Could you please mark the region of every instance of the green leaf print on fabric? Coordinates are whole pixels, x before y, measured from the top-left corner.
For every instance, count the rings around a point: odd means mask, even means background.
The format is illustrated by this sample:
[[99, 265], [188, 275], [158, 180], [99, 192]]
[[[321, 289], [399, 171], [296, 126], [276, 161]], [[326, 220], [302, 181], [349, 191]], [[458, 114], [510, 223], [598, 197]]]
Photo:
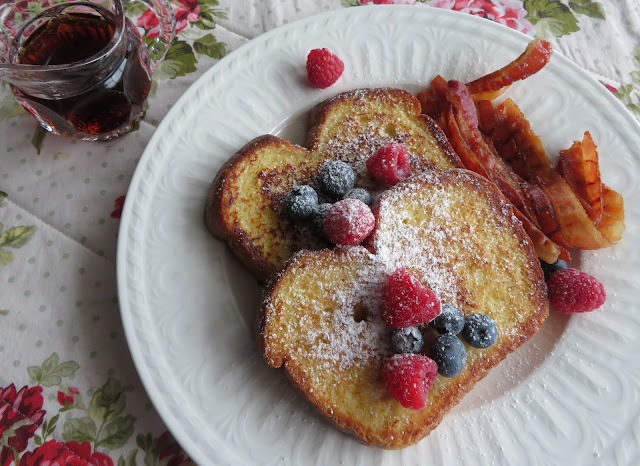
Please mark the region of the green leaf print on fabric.
[[536, 37], [546, 39], [570, 34], [580, 30], [577, 19], [570, 10], [569, 7], [556, 0], [524, 0], [523, 5], [527, 12], [526, 18], [535, 26], [536, 33]]
[[0, 119], [7, 119], [18, 116], [28, 116], [28, 114], [15, 100], [12, 92], [8, 90], [5, 92], [3, 88], [4, 95], [0, 99]]
[[62, 436], [65, 441], [89, 442], [94, 445], [94, 449], [103, 448], [111, 451], [116, 450], [126, 445], [134, 433], [135, 417], [128, 415], [121, 416], [126, 407], [126, 396], [120, 382], [110, 377], [105, 384], [94, 394], [87, 409], [87, 416], [79, 418], [69, 418], [65, 421]]
[[576, 15], [580, 15], [603, 20], [607, 17], [603, 5], [595, 0], [570, 0], [567, 5], [558, 0], [523, 0], [523, 6], [527, 12], [526, 18], [535, 25], [536, 37], [550, 39], [548, 38], [559, 37], [580, 31], [579, 22]]
[[218, 6], [219, 2], [216, 0], [201, 0], [198, 2], [200, 7], [199, 20], [191, 24], [199, 29], [206, 30], [214, 29], [216, 26], [215, 18], [224, 19], [228, 19], [226, 13], [222, 10], [211, 8]]
[[189, 73], [195, 72], [197, 60], [195, 56], [191, 45], [184, 41], [175, 41], [171, 46], [164, 60], [158, 65], [153, 77], [159, 80], [174, 79], [180, 76], [184, 76]]
[[92, 419], [101, 422], [108, 421], [114, 419], [124, 411], [126, 404], [126, 396], [119, 382], [115, 379], [109, 378], [105, 384], [93, 396], [89, 404], [88, 413]]
[[571, 0], [568, 5], [576, 14], [580, 14], [594, 18], [601, 19], [605, 19], [606, 17], [605, 11], [602, 5], [598, 2], [591, 0]]
[[640, 93], [630, 84], [622, 85], [613, 93], [628, 109], [637, 114], [640, 115]]
[[104, 425], [96, 442], [96, 447], [103, 447], [112, 450], [116, 450], [126, 445], [129, 439], [134, 433], [135, 418], [130, 415], [119, 417]]
[[35, 231], [35, 226], [15, 226], [17, 227], [12, 227], [2, 233], [0, 237], [0, 246], [4, 247], [19, 248], [23, 246], [30, 240], [32, 236]]
[[195, 51], [200, 54], [206, 55], [213, 58], [220, 59], [225, 55], [226, 51], [226, 44], [218, 41], [212, 34], [207, 34], [194, 42], [193, 47]]
[[117, 466], [136, 466], [136, 456], [138, 452], [138, 450], [132, 450], [126, 457], [120, 456], [118, 460], [117, 461]]
[[65, 441], [76, 441], [80, 443], [87, 441], [91, 443], [95, 443], [97, 435], [97, 426], [94, 420], [87, 416], [82, 418], [77, 418], [67, 419], [64, 424], [62, 436]]
[[50, 357], [45, 360], [41, 366], [30, 366], [26, 369], [29, 375], [37, 384], [47, 387], [61, 385], [63, 377], [70, 377], [81, 367], [74, 361], [67, 361], [59, 364], [59, 357], [57, 353], [53, 353]]
[[[14, 259], [13, 253], [7, 250], [7, 248], [18, 249], [22, 247], [30, 241], [36, 229], [36, 226], [20, 226], [10, 227], [5, 230], [4, 224], [0, 223], [0, 266], [7, 265], [13, 261]], [[0, 198], [0, 201], [4, 198]]]
[[631, 55], [631, 60], [636, 69], [630, 72], [631, 83], [621, 84], [617, 89], [606, 83], [602, 82], [628, 109], [637, 115], [640, 115], [640, 92], [637, 86], [640, 86], [640, 43], [633, 48]]

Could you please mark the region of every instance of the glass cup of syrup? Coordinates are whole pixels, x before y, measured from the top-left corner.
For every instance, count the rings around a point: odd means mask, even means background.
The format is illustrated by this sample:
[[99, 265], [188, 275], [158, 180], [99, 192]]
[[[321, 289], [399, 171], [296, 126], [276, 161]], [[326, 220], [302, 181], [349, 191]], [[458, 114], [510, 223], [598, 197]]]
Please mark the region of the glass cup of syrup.
[[144, 42], [136, 26], [126, 17], [122, 0], [95, 0], [73, 1], [40, 0], [15, 2], [0, 0], [0, 79], [9, 82], [17, 102], [47, 130], [56, 134], [86, 140], [108, 140], [124, 134], [134, 128], [142, 116], [151, 86], [151, 73], [164, 57], [175, 35], [175, 20], [168, 0], [138, 0], [150, 7], [158, 19], [161, 32], [153, 41]]

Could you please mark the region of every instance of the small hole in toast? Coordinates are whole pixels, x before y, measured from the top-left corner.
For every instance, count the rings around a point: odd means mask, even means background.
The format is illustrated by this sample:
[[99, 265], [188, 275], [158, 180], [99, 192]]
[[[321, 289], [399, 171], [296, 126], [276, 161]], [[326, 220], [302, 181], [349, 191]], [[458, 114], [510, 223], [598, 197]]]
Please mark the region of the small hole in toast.
[[353, 314], [354, 320], [357, 322], [365, 321], [368, 319], [369, 315], [369, 311], [365, 305], [361, 302], [360, 302], [354, 307]]
[[397, 131], [395, 125], [391, 124], [386, 124], [383, 130], [383, 133], [391, 138], [395, 138], [397, 134]]

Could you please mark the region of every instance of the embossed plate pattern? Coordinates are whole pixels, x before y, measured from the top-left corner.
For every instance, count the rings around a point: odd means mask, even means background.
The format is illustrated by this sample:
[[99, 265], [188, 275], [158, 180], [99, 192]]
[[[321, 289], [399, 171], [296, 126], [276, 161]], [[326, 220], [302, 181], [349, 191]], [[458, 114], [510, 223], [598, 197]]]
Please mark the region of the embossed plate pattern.
[[[198, 464], [507, 464], [547, 464], [632, 463], [638, 458], [640, 439], [640, 358], [640, 314], [633, 298], [639, 296], [640, 233], [638, 187], [640, 132], [637, 122], [607, 90], [558, 53], [541, 73], [509, 89], [552, 155], [589, 130], [599, 147], [604, 181], [625, 196], [627, 227], [622, 243], [610, 250], [584, 253], [575, 260], [581, 268], [601, 278], [610, 296], [602, 309], [589, 315], [550, 317], [538, 335], [489, 374], [426, 440], [402, 451], [384, 451], [363, 446], [316, 415], [306, 402], [289, 386], [282, 371], [269, 368], [257, 354], [253, 330], [260, 289], [223, 246], [206, 232], [202, 219], [205, 194], [218, 168], [232, 153], [258, 134], [274, 133], [302, 142], [305, 113], [316, 103], [343, 90], [361, 87], [394, 86], [416, 92], [438, 73], [449, 79], [469, 80], [505, 64], [523, 51], [529, 38], [491, 22], [466, 15], [430, 8], [382, 6], [346, 9], [302, 20], [272, 31], [241, 47], [204, 74], [175, 104], [152, 138], [139, 164], [127, 196], [118, 244], [118, 281], [122, 318], [133, 358], [154, 405], [180, 443]], [[329, 47], [347, 63], [345, 73], [335, 86], [321, 91], [307, 87], [303, 67], [310, 48]]]

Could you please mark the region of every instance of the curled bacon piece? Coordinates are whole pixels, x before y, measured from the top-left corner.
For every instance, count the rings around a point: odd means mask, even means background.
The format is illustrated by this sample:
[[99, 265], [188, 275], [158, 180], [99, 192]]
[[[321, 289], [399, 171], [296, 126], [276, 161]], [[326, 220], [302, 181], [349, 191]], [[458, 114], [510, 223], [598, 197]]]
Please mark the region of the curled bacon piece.
[[602, 217], [602, 187], [597, 150], [588, 130], [581, 141], [575, 141], [569, 149], [560, 151], [557, 167], [557, 171], [567, 182], [578, 197], [585, 201], [585, 208], [596, 228]]
[[532, 40], [519, 57], [502, 68], [466, 84], [456, 81], [447, 81], [440, 75], [433, 79], [429, 87], [418, 93], [423, 113], [432, 117], [447, 135], [453, 148], [459, 155], [465, 167], [491, 180], [513, 205], [540, 258], [550, 263], [559, 258], [570, 259], [566, 248], [597, 249], [610, 246], [619, 240], [624, 230], [624, 209], [622, 197], [601, 182], [596, 147], [588, 132], [570, 148], [561, 152], [558, 167], [554, 169], [539, 139], [516, 104], [509, 98], [496, 107], [491, 101], [498, 97], [514, 82], [527, 78], [540, 70], [549, 62], [552, 51], [550, 43], [544, 40]]
[[515, 207], [514, 211], [523, 224], [525, 230], [531, 239], [538, 256], [551, 264], [560, 256], [564, 259], [569, 259], [568, 253], [549, 238], [540, 230], [532, 203], [528, 198], [524, 188], [525, 184], [498, 155], [490, 141], [483, 136], [478, 126], [479, 122], [478, 115], [470, 95], [465, 85], [456, 81], [449, 81], [447, 89], [447, 104], [444, 108], [443, 114], [452, 147], [457, 152], [466, 168], [471, 170], [489, 179]]
[[569, 149], [560, 152], [557, 170], [580, 199], [587, 214], [592, 221], [594, 225], [609, 242], [614, 243], [620, 239], [625, 228], [624, 221], [624, 206], [622, 196], [602, 183], [601, 179], [597, 149], [589, 132], [585, 132], [582, 141], [575, 141]]
[[470, 94], [476, 94], [500, 90], [516, 81], [524, 79], [534, 74], [544, 67], [550, 59], [552, 52], [551, 44], [547, 40], [538, 39], [530, 41], [524, 52], [516, 59], [502, 68], [479, 78], [467, 84]]
[[603, 215], [597, 227], [605, 238], [613, 244], [620, 240], [625, 229], [624, 218], [624, 208], [623, 197], [617, 192], [611, 189], [607, 186], [603, 184], [603, 192], [602, 201], [603, 207], [602, 211]]
[[441, 123], [441, 127], [445, 129], [446, 125], [444, 125], [441, 119], [442, 112], [446, 102], [447, 81], [439, 75], [431, 81], [430, 86], [418, 93], [416, 98], [420, 101], [421, 107], [421, 113], [428, 115], [436, 122]]
[[[560, 245], [582, 249], [599, 249], [613, 245], [593, 224], [579, 198], [562, 176], [553, 168], [539, 138], [533, 131], [529, 123], [513, 100], [508, 99], [498, 106], [498, 112], [502, 114], [505, 119], [493, 129], [501, 127], [510, 129], [513, 133], [511, 139], [518, 152], [517, 160], [525, 161], [523, 177], [529, 182], [539, 187], [551, 204], [552, 209], [545, 218], [538, 217], [543, 232]], [[549, 218], [556, 221], [550, 223]], [[502, 145], [507, 146], [506, 142]]]

